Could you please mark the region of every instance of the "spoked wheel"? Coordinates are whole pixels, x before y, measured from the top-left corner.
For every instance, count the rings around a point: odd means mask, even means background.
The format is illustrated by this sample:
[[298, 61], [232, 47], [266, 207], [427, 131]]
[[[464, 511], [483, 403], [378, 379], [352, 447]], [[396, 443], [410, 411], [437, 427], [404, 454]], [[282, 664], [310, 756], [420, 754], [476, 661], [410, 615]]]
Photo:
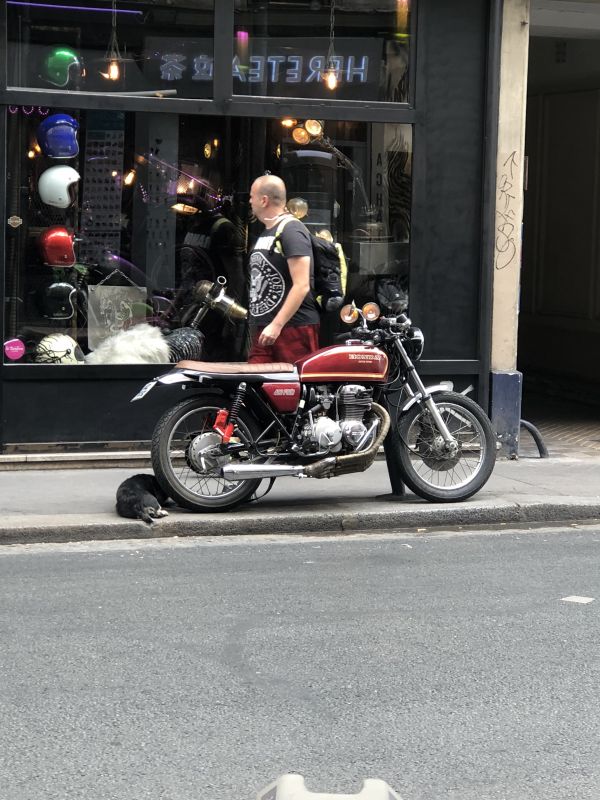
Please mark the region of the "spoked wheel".
[[[221, 436], [213, 428], [217, 413], [224, 406], [219, 404], [221, 398], [212, 396], [200, 396], [179, 404], [165, 413], [156, 427], [152, 442], [152, 464], [157, 479], [164, 490], [181, 506], [199, 512], [214, 512], [227, 510], [246, 500], [257, 489], [261, 479], [238, 480], [234, 481], [220, 476], [221, 468], [235, 459], [240, 462], [249, 461], [249, 450], [243, 449], [232, 455], [221, 453]], [[232, 441], [250, 444], [256, 436], [255, 424], [245, 410], [240, 409]]]
[[453, 437], [453, 442], [449, 444], [445, 442], [427, 408], [417, 404], [401, 417], [396, 429], [392, 435], [392, 443], [399, 448], [398, 453], [403, 472], [402, 479], [414, 493], [429, 501], [454, 502], [466, 499], [476, 493], [486, 482], [492, 473], [496, 456], [496, 438], [489, 420], [483, 411], [475, 402], [460, 394], [448, 392], [434, 395], [434, 401], [446, 425]]

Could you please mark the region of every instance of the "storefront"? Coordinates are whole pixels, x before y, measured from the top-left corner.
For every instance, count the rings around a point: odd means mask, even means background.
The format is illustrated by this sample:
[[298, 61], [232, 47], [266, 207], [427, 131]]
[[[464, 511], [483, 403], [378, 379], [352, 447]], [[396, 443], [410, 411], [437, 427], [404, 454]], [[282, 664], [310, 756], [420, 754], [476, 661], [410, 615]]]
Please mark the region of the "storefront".
[[[361, 302], [374, 299], [387, 311], [407, 310], [427, 336], [423, 374], [453, 379], [459, 391], [472, 384], [481, 405], [487, 405], [490, 362], [491, 265], [493, 261], [494, 113], [497, 3], [478, 0], [298, 0], [96, 0], [86, 7], [67, 0], [48, 3], [4, 0], [6, 55], [1, 81], [5, 237], [1, 246], [4, 277], [1, 443], [5, 450], [28, 444], [101, 443], [146, 441], [162, 408], [173, 399], [167, 393], [131, 407], [128, 399], [182, 347], [175, 333], [194, 316], [194, 297], [181, 283], [191, 258], [199, 279], [225, 274], [232, 296], [247, 302], [246, 254], [259, 228], [249, 217], [248, 192], [253, 179], [267, 171], [285, 179], [291, 208], [313, 230], [338, 242], [348, 266], [346, 297]], [[212, 360], [244, 358], [245, 329], [213, 320], [205, 331]], [[139, 325], [153, 326], [142, 350], [121, 335]], [[323, 316], [322, 343], [327, 345], [339, 327], [336, 314]]]

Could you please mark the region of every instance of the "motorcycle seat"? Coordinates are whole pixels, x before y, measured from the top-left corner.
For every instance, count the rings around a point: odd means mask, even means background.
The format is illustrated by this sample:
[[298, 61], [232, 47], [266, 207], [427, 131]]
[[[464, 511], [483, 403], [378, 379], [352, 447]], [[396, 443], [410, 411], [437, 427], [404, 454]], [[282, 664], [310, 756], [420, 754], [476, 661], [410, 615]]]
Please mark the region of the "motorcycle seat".
[[281, 362], [267, 363], [227, 362], [208, 362], [188, 360], [177, 362], [176, 367], [185, 370], [192, 370], [209, 374], [262, 374], [285, 373], [296, 373], [294, 364]]

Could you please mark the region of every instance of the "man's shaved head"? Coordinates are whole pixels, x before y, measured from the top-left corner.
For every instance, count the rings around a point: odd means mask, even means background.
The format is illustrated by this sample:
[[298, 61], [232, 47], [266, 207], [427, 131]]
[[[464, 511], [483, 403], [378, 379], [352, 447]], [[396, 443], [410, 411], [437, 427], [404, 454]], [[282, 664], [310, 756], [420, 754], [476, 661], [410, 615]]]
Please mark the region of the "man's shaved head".
[[255, 190], [262, 195], [265, 195], [269, 200], [269, 204], [279, 207], [284, 207], [286, 203], [286, 188], [282, 179], [274, 175], [265, 175], [257, 178], [254, 184]]

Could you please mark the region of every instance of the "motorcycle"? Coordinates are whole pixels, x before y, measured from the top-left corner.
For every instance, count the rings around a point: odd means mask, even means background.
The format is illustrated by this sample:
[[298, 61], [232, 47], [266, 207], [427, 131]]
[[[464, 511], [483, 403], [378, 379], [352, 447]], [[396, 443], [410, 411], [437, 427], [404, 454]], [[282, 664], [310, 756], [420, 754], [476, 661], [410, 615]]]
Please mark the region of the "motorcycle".
[[[337, 477], [369, 469], [387, 437], [386, 452], [402, 480], [415, 494], [430, 502], [453, 502], [465, 500], [481, 489], [492, 473], [496, 456], [496, 438], [489, 420], [477, 403], [443, 383], [426, 388], [414, 366], [423, 352], [424, 336], [405, 314], [385, 318], [376, 303], [368, 303], [360, 309], [351, 303], [340, 310], [341, 320], [355, 327], [336, 345], [324, 348], [292, 364], [213, 363], [181, 360], [173, 369], [147, 383], [131, 401], [138, 401], [156, 387], [179, 384], [192, 395], [165, 412], [157, 424], [152, 439], [151, 455], [155, 476], [166, 493], [180, 505], [197, 512], [227, 511], [252, 498], [262, 480], [290, 476], [320, 479]], [[221, 283], [211, 291], [204, 288], [199, 294], [204, 302], [240, 320], [245, 309], [231, 303]]]

